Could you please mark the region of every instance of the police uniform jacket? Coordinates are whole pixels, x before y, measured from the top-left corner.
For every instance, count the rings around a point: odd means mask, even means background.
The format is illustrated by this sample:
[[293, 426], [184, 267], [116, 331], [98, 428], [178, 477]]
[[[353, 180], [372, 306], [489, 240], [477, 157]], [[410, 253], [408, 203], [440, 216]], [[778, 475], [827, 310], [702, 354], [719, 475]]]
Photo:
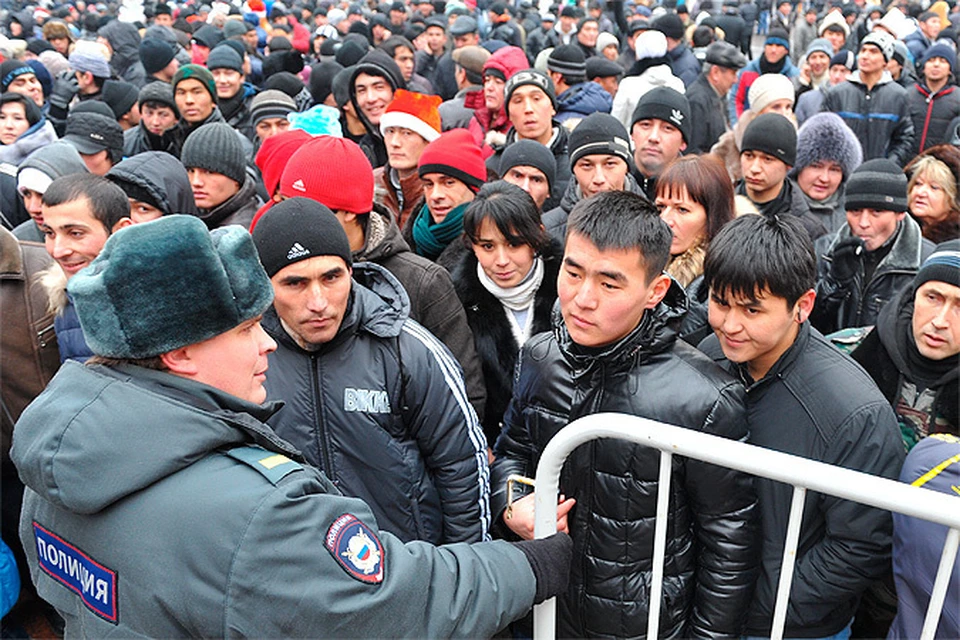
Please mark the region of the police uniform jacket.
[[374, 263], [354, 264], [354, 279], [349, 304], [336, 337], [313, 352], [304, 350], [287, 334], [273, 308], [266, 313], [263, 326], [278, 343], [277, 351], [269, 355], [268, 399], [285, 401], [285, 407], [269, 421], [279, 435], [300, 449], [307, 461], [321, 469], [343, 493], [363, 499], [375, 515], [380, 526], [405, 541], [420, 540], [441, 543], [483, 540], [489, 524], [486, 440], [465, 392], [460, 366], [441, 342], [408, 317], [408, 297], [394, 276]]
[[20, 530], [38, 593], [65, 618], [67, 637], [412, 637], [489, 636], [532, 605], [536, 581], [523, 553], [504, 542], [437, 548], [420, 543], [404, 544], [388, 533], [377, 533], [377, 521], [363, 501], [342, 496], [319, 470], [297, 463], [294, 450], [263, 423], [277, 404], [255, 405], [194, 381], [133, 366], [82, 366], [69, 361], [16, 425], [12, 457], [27, 487]]
[[[849, 357], [839, 352], [815, 329], [803, 323], [795, 342], [760, 381], [752, 381], [743, 366], [725, 360], [716, 336], [709, 336], [699, 348], [742, 379], [747, 388], [747, 415], [751, 444], [895, 480], [906, 456], [893, 410], [866, 373]], [[834, 635], [846, 627], [853, 617], [863, 591], [889, 567], [891, 548], [891, 513], [849, 501], [808, 493], [805, 500], [784, 636], [813, 638]], [[761, 572], [748, 617], [747, 635], [767, 635], [770, 631], [792, 496], [792, 486], [759, 478], [757, 482], [763, 535]]]
[[[674, 281], [664, 301], [645, 315], [636, 329], [614, 345], [592, 349], [576, 346], [558, 317], [553, 331], [531, 338], [521, 350], [513, 396], [504, 419], [504, 430], [496, 444], [497, 459], [492, 467], [493, 513], [500, 524], [506, 504], [505, 480], [512, 472], [532, 477], [547, 442], [573, 419], [601, 412], [622, 412], [736, 440], [746, 440], [742, 387], [694, 348], [676, 339], [687, 304], [683, 289]], [[642, 637], [646, 633], [660, 458], [656, 449], [613, 439], [595, 440], [576, 449], [563, 466], [560, 492], [578, 500], [568, 520], [574, 544], [574, 560], [567, 592], [559, 597], [558, 637]], [[660, 627], [662, 638], [737, 636], [753, 590], [759, 553], [758, 525], [755, 516], [756, 498], [750, 477], [728, 469], [674, 457]]]

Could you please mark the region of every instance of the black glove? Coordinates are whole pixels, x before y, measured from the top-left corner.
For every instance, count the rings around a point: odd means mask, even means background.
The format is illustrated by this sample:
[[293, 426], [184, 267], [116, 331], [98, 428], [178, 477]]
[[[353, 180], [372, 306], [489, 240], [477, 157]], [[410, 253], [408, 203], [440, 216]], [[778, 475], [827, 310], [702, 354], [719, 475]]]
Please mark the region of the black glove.
[[48, 100], [52, 107], [56, 107], [65, 111], [67, 110], [70, 103], [79, 91], [79, 87], [77, 79], [75, 75], [71, 75], [64, 77], [58, 78], [55, 83]]
[[864, 241], [855, 236], [843, 240], [836, 245], [832, 254], [832, 266], [831, 273], [838, 282], [845, 282], [851, 280], [862, 270], [863, 255], [865, 251]]
[[557, 533], [546, 538], [511, 543], [517, 548], [524, 553], [535, 576], [537, 584], [534, 604], [539, 604], [552, 597], [559, 595], [567, 587], [572, 559], [573, 544], [570, 536], [564, 533]]

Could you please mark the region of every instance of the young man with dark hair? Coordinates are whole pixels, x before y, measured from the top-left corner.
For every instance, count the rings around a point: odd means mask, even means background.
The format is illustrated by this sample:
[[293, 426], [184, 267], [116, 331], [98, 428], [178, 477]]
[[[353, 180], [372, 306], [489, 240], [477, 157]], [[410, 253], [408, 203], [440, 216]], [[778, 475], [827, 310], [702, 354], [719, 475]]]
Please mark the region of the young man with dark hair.
[[[531, 538], [533, 530], [533, 493], [507, 507], [506, 480], [513, 473], [531, 477], [547, 442], [573, 419], [601, 412], [621, 412], [738, 440], [746, 439], [742, 388], [697, 351], [676, 338], [687, 304], [684, 289], [662, 271], [669, 257], [672, 233], [651, 204], [636, 194], [610, 191], [579, 202], [571, 213], [558, 289], [561, 317], [553, 332], [540, 333], [525, 344], [519, 357], [514, 391], [495, 450], [491, 499], [493, 523], [507, 536]], [[574, 569], [569, 588], [560, 598], [558, 637], [642, 637], [647, 625], [653, 527], [656, 514], [659, 452], [651, 448], [615, 440], [597, 440], [577, 449], [566, 462], [560, 481], [562, 494], [571, 497], [558, 505], [558, 527], [568, 528], [574, 540]], [[753, 488], [749, 476], [697, 461], [675, 458], [665, 577], [667, 596], [659, 613], [664, 637], [740, 636], [756, 574], [759, 541]]]
[[83, 173], [64, 176], [53, 181], [42, 196], [42, 221], [40, 228], [45, 237], [46, 250], [59, 265], [59, 272], [49, 272], [43, 281], [53, 305], [57, 310], [54, 326], [59, 346], [61, 363], [71, 359], [82, 362], [94, 355], [87, 345], [72, 299], [66, 294], [66, 283], [87, 266], [99, 255], [111, 233], [131, 224], [129, 202], [124, 192], [112, 182], [98, 176]]
[[[747, 215], [728, 223], [710, 243], [704, 266], [705, 284], [710, 288], [709, 321], [715, 334], [700, 344], [700, 349], [741, 380], [747, 391], [747, 418], [751, 444], [895, 480], [905, 455], [892, 409], [865, 372], [833, 346], [807, 322], [815, 301], [816, 262], [810, 238], [797, 219], [781, 215], [770, 217]], [[848, 632], [862, 593], [890, 566], [890, 513], [848, 501], [808, 496], [805, 505], [784, 636], [820, 638]], [[790, 485], [757, 479], [762, 528], [761, 573], [749, 611], [745, 633], [749, 636], [769, 636], [792, 495]]]

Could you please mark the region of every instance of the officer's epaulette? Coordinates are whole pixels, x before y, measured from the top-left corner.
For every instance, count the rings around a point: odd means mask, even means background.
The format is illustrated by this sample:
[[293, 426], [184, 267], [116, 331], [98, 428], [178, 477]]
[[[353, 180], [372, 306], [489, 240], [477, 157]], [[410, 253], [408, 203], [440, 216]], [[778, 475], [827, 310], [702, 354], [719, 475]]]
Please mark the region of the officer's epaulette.
[[303, 469], [302, 465], [281, 454], [275, 453], [257, 446], [243, 446], [227, 450], [226, 455], [253, 468], [274, 485], [278, 484], [286, 475]]

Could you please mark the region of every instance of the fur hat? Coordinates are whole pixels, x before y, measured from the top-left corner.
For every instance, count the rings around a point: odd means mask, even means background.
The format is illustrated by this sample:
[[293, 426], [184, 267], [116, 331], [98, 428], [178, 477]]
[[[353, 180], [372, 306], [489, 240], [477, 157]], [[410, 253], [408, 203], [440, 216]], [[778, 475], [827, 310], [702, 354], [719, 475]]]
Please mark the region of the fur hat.
[[862, 148], [856, 136], [837, 114], [829, 112], [817, 113], [805, 121], [798, 131], [796, 161], [792, 174], [794, 177], [802, 169], [818, 161], [834, 161], [842, 167], [844, 179], [847, 179], [862, 162]]
[[68, 290], [74, 302], [87, 343], [96, 355], [117, 358], [148, 358], [209, 339], [263, 314], [272, 302], [273, 289], [257, 255], [251, 236], [241, 226], [229, 226], [209, 232], [201, 220], [193, 216], [171, 215], [151, 222], [129, 226], [111, 235], [97, 259], [68, 281]]

